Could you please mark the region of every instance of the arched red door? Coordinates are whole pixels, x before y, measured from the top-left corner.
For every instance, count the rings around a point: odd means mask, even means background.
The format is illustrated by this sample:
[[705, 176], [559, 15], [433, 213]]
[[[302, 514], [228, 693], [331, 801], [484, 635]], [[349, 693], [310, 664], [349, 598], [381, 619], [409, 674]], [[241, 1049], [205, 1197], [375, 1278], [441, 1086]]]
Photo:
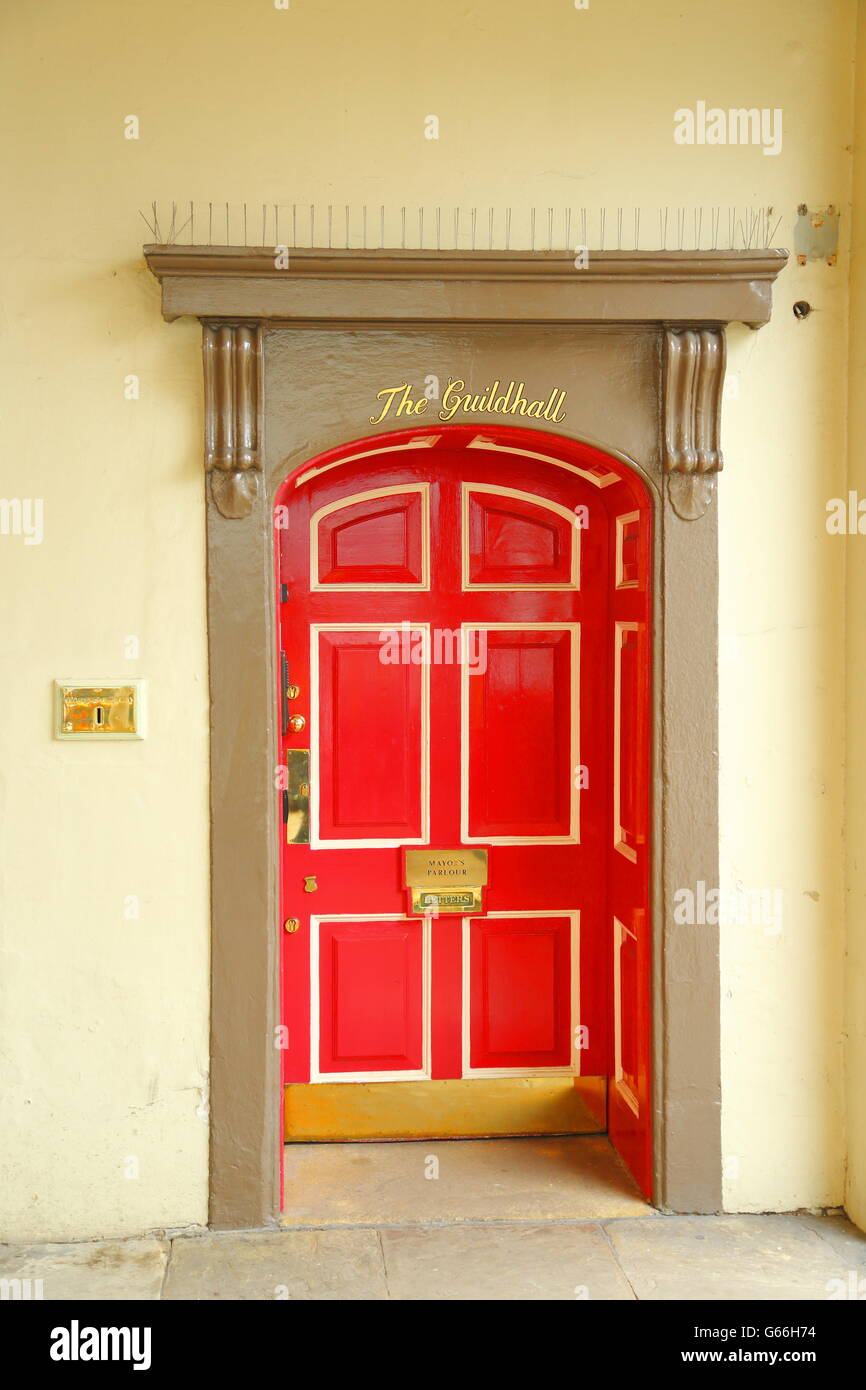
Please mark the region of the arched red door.
[[[284, 1079], [296, 1096], [298, 1084], [317, 1088], [333, 1109], [324, 1134], [337, 1138], [350, 1101], [386, 1093], [393, 1114], [408, 1106], [405, 1134], [487, 1133], [483, 1100], [512, 1084], [579, 1088], [598, 1128], [606, 1129], [648, 1196], [650, 1189], [649, 996], [649, 854], [651, 509], [647, 491], [632, 470], [596, 449], [532, 430], [443, 427], [362, 440], [311, 461], [287, 480], [277, 500], [280, 713], [285, 837], [282, 849]], [[511, 1132], [532, 1132], [536, 1123], [529, 1105]], [[365, 1137], [377, 1137], [376, 1107], [369, 1114]], [[442, 1082], [450, 1082], [448, 1120], [441, 1107]]]

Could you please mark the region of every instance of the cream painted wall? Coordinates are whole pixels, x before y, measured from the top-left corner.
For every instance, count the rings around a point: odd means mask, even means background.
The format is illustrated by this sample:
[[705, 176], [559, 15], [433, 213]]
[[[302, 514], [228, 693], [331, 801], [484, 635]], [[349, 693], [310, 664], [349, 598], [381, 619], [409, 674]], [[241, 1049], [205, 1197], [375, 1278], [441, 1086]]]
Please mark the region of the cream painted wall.
[[[0, 759], [5, 827], [2, 896], [4, 978], [2, 1233], [8, 1239], [68, 1238], [198, 1223], [205, 1219], [208, 966], [206, 662], [198, 327], [164, 324], [139, 248], [149, 237], [137, 210], [155, 200], [213, 202], [428, 208], [482, 208], [515, 209], [513, 246], [525, 239], [528, 207], [607, 207], [608, 246], [619, 207], [643, 206], [642, 243], [654, 246], [655, 208], [670, 206], [668, 244], [676, 245], [676, 207], [772, 205], [782, 220], [776, 242], [789, 245], [796, 205], [849, 198], [854, 0], [732, 0], [726, 4], [595, 0], [581, 12], [568, 0], [407, 6], [404, 0], [293, 0], [287, 12], [264, 0], [149, 0], [148, 4], [46, 2], [6, 9], [1, 103], [13, 200], [4, 215], [4, 443], [0, 496], [45, 498], [44, 544], [0, 536], [6, 654]], [[732, 1161], [725, 1196], [729, 1209], [785, 1208], [843, 1200], [842, 974], [843, 550], [823, 535], [824, 499], [845, 489], [845, 265], [788, 270], [779, 283], [775, 321], [759, 334], [733, 330], [730, 357], [740, 396], [727, 404], [720, 499], [722, 562], [721, 779], [724, 883], [785, 889], [783, 933], [734, 928], [724, 935], [724, 1145]], [[143, 675], [150, 681], [151, 733], [143, 744], [73, 747], [50, 739], [50, 681], [56, 676]], [[784, 109], [784, 150], [774, 159], [757, 148], [676, 146], [672, 111], [698, 102]], [[790, 303], [811, 298], [818, 312], [797, 325]], [[140, 376], [140, 400], [123, 399], [126, 375]], [[427, 115], [439, 115], [440, 140], [423, 139]], [[123, 120], [138, 115], [140, 140], [123, 139]], [[124, 638], [140, 637], [141, 659], [124, 658]], [[140, 920], [123, 917], [128, 894], [140, 897]]]
[[[846, 1206], [853, 1219], [866, 1230], [866, 1001], [866, 754], [866, 722], [863, 714], [866, 679], [866, 628], [862, 617], [866, 595], [866, 538], [860, 535], [845, 538], [847, 565], [847, 795], [846, 799], [848, 898], [847, 906], [848, 928], [846, 971], [846, 1080], [848, 1147]], [[861, 0], [858, 26], [854, 182], [854, 216], [852, 244], [848, 486], [866, 499], [866, 238], [866, 4]]]

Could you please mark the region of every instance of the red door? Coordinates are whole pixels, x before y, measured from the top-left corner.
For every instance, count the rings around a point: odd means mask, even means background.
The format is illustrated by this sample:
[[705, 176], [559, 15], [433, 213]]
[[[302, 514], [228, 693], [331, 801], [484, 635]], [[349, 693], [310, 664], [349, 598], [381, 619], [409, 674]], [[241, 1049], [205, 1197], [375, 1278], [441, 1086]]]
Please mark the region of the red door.
[[[649, 1183], [647, 833], [648, 822], [649, 508], [644, 489], [631, 471], [597, 451], [532, 431], [443, 428], [435, 435], [394, 434], [366, 440], [306, 464], [282, 488], [277, 508], [282, 750], [288, 778], [283, 855], [285, 1082], [356, 1083], [530, 1077], [609, 1077], [612, 1135], [646, 1191]], [[412, 890], [413, 849], [431, 855], [434, 891]]]

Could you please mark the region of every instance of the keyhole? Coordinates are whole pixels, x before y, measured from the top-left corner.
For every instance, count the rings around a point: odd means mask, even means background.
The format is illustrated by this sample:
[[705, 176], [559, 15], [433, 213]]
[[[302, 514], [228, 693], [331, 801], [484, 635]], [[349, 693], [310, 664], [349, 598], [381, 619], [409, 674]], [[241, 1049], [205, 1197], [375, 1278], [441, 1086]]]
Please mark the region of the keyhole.
[[103, 726], [105, 721], [105, 709], [101, 706], [95, 706], [95, 723], [98, 728]]

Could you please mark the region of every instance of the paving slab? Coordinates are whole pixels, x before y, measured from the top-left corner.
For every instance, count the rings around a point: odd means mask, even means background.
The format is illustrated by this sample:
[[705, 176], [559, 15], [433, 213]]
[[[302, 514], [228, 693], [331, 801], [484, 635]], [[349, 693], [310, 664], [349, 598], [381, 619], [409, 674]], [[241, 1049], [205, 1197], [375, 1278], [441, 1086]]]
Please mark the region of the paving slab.
[[828, 1242], [851, 1270], [856, 1270], [861, 1276], [866, 1275], [866, 1234], [855, 1226], [843, 1212], [821, 1215], [805, 1212], [796, 1214], [796, 1218], [820, 1237]]
[[417, 1229], [387, 1229], [380, 1232], [390, 1297], [395, 1300], [464, 1301], [627, 1301], [635, 1297], [615, 1258], [600, 1226], [593, 1224], [542, 1224], [459, 1226]]
[[665, 1217], [656, 1222], [623, 1220], [611, 1222], [604, 1227], [624, 1272], [640, 1300], [784, 1300], [799, 1299], [826, 1300], [840, 1296], [841, 1288], [835, 1281], [847, 1281], [850, 1263], [842, 1252], [820, 1237], [805, 1220], [795, 1215]]
[[175, 1238], [162, 1298], [169, 1300], [285, 1301], [374, 1301], [387, 1299], [383, 1260], [377, 1234], [374, 1230], [329, 1230], [317, 1231], [265, 1232]]
[[26, 1282], [3, 1284], [4, 1298], [41, 1298], [46, 1301], [69, 1300], [159, 1300], [169, 1252], [169, 1242], [155, 1239], [137, 1238], [125, 1240], [57, 1244], [0, 1246], [0, 1280]]
[[453, 1221], [531, 1221], [617, 1217], [656, 1217], [604, 1136], [554, 1138], [439, 1141], [387, 1143], [291, 1144], [286, 1146], [286, 1205], [282, 1223], [287, 1226], [370, 1225], [416, 1225]]

